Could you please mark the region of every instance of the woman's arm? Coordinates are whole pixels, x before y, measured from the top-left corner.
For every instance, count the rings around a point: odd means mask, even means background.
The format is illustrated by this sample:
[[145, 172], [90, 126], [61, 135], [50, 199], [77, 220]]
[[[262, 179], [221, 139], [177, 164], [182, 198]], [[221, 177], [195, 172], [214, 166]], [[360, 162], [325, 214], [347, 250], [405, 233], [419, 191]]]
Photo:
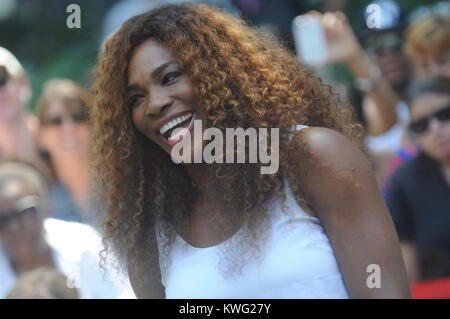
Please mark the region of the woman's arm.
[[[409, 286], [396, 232], [392, 220], [378, 189], [370, 164], [361, 151], [345, 137], [337, 132], [326, 128], [312, 127], [301, 130], [300, 134], [293, 138], [291, 146], [296, 148], [295, 144], [303, 140], [308, 143], [311, 151], [315, 153], [315, 160], [305, 160], [309, 154], [301, 154], [298, 160], [308, 166], [304, 169], [307, 173], [305, 182], [306, 192], [311, 205], [321, 222], [332, 246], [350, 296], [354, 298], [410, 298]], [[374, 264], [380, 266], [381, 288], [368, 288], [367, 279], [372, 273], [368, 271], [368, 266]]]

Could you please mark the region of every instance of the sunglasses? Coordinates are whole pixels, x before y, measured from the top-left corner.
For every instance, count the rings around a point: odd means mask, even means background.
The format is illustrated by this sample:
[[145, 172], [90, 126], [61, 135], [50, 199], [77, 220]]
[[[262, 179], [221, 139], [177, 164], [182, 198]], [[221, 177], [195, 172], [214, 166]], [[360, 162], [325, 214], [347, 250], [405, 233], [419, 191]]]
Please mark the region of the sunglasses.
[[[49, 119], [42, 124], [47, 125], [61, 125], [64, 123], [63, 122], [67, 121], [67, 117], [63, 116], [56, 116]], [[87, 122], [88, 118], [87, 114], [83, 113], [78, 113], [74, 114], [71, 114], [67, 116], [70, 117], [73, 122], [78, 123], [82, 123]]]
[[2, 66], [0, 66], [0, 88], [6, 86], [9, 80], [9, 75], [7, 70], [6, 67]]
[[23, 220], [27, 216], [32, 216], [34, 217], [38, 215], [40, 209], [39, 206], [39, 200], [37, 196], [26, 196], [16, 202], [14, 210], [8, 211], [0, 211], [0, 232], [7, 230], [13, 221], [19, 221]]
[[441, 122], [445, 122], [450, 120], [450, 105], [426, 117], [421, 119], [414, 122], [409, 125], [409, 131], [414, 134], [417, 135], [423, 134], [428, 131], [429, 125], [430, 122], [432, 118], [435, 118]]

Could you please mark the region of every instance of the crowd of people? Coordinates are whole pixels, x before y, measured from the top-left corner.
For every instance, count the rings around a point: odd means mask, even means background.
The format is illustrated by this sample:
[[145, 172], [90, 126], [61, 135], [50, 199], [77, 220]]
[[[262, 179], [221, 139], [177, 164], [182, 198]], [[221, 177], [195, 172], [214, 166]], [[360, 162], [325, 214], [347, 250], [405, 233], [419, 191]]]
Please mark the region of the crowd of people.
[[[327, 62], [319, 68], [306, 68], [295, 55], [276, 43], [276, 33], [265, 36], [272, 28], [250, 29], [236, 18], [245, 6], [239, 1], [219, 1], [224, 13], [207, 7], [169, 2], [173, 5], [157, 9], [167, 1], [149, 4], [142, 1], [128, 12], [126, 0], [106, 18], [104, 39], [91, 86], [68, 79], [49, 78], [34, 106], [30, 105], [32, 90], [27, 73], [12, 51], [0, 46], [0, 298], [134, 298], [161, 297], [224, 298], [231, 297], [253, 298], [262, 297], [288, 298], [405, 297], [403, 275], [411, 283], [450, 276], [450, 37], [450, 4], [444, 1], [407, 13], [395, 0], [374, 1], [381, 9], [381, 26], [353, 31], [343, 11], [304, 13], [320, 22], [324, 32], [327, 50]], [[158, 116], [172, 111], [187, 112], [216, 128], [268, 126], [280, 128], [280, 174], [259, 177], [254, 166], [177, 166], [171, 162], [166, 142], [154, 135]], [[229, 251], [236, 250], [248, 262], [262, 250], [262, 267], [251, 266], [238, 281], [229, 279], [211, 265], [225, 242], [231, 245], [220, 265], [236, 259]], [[365, 292], [356, 281], [367, 282], [353, 269], [366, 258], [377, 261], [393, 283], [378, 295]], [[337, 63], [345, 64], [354, 81], [345, 84], [336, 103], [334, 88], [330, 98], [322, 91], [325, 86], [316, 77], [320, 73], [332, 87], [341, 86], [326, 76], [328, 67]], [[272, 194], [282, 195], [289, 208], [305, 215], [294, 223], [272, 204]], [[306, 125], [291, 139], [284, 141], [290, 125]], [[294, 224], [299, 236], [270, 231]], [[326, 173], [308, 161], [309, 155], [330, 168]], [[290, 288], [272, 283], [289, 279], [296, 284]], [[265, 291], [258, 280], [271, 282], [273, 290]], [[313, 230], [296, 222], [303, 219], [313, 222]], [[295, 246], [302, 250], [302, 254], [285, 253]], [[333, 132], [315, 130], [314, 126], [330, 128]], [[178, 244], [185, 243], [191, 250], [183, 251]], [[292, 277], [296, 267], [304, 272], [297, 276]], [[346, 232], [351, 227], [362, 233]], [[321, 255], [312, 249], [321, 246]], [[338, 219], [330, 214], [344, 213]], [[304, 266], [306, 258], [313, 269]]]

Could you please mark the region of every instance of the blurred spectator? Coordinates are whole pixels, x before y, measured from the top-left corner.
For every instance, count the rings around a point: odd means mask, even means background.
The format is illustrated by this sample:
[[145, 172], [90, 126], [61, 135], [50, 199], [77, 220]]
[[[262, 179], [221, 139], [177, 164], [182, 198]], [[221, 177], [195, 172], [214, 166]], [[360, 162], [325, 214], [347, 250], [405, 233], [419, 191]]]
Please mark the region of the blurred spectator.
[[417, 78], [424, 77], [441, 76], [450, 79], [450, 39], [449, 35], [450, 29], [450, 11], [445, 14], [435, 14], [413, 22], [407, 31], [407, 39], [405, 47], [406, 51], [411, 57], [414, 65], [415, 75]]
[[[377, 65], [398, 97], [395, 104], [384, 105], [371, 98], [367, 99], [357, 98], [353, 100], [355, 107], [361, 111], [363, 122], [367, 126], [368, 135], [365, 141], [374, 161], [376, 167], [377, 179], [381, 190], [386, 184], [392, 166], [391, 162], [396, 153], [406, 154], [414, 153], [414, 148], [407, 142], [406, 127], [409, 120], [409, 113], [406, 101], [406, 91], [412, 76], [412, 65], [408, 56], [403, 52], [404, 34], [407, 24], [407, 11], [396, 2], [390, 0], [372, 1], [365, 9], [362, 27], [359, 38], [366, 52]], [[375, 11], [369, 10], [369, 5], [377, 5], [380, 10], [379, 25], [371, 25], [367, 22]], [[357, 96], [362, 93], [355, 91], [353, 97]], [[390, 115], [389, 117], [382, 114], [381, 110]], [[392, 124], [392, 118], [396, 118]]]
[[[387, 197], [387, 204], [390, 211], [403, 247], [409, 243], [413, 245], [422, 247], [450, 257], [450, 216], [449, 212], [450, 202], [450, 79], [436, 78], [415, 81], [409, 91], [411, 121], [408, 128], [412, 140], [419, 148], [419, 155], [402, 166], [393, 175]], [[405, 260], [407, 268], [412, 268], [414, 258], [408, 249], [404, 249]], [[428, 264], [433, 263], [427, 260]]]
[[411, 78], [410, 78], [412, 71], [411, 62], [407, 56], [403, 53], [404, 33], [407, 26], [407, 11], [396, 2], [389, 0], [372, 1], [369, 5], [377, 5], [380, 9], [380, 25], [376, 26], [368, 25], [367, 21], [369, 18], [370, 11], [367, 6], [364, 12], [364, 18], [361, 32], [359, 37], [363, 46], [368, 54], [370, 55], [380, 68], [384, 75], [401, 99], [406, 99], [406, 91]]
[[65, 276], [55, 269], [42, 267], [28, 272], [26, 272], [18, 277], [15, 284], [6, 297], [6, 299], [79, 299], [79, 294], [76, 288], [69, 288], [67, 285], [67, 277]]
[[127, 280], [122, 279], [99, 267], [99, 254], [101, 246], [101, 239], [94, 229], [86, 225], [47, 218], [49, 210], [48, 189], [46, 182], [42, 174], [33, 166], [22, 161], [2, 160], [0, 166], [0, 298], [4, 297], [15, 283], [16, 277], [25, 272], [42, 267], [48, 267], [57, 269], [69, 278], [70, 287], [79, 288], [81, 298], [117, 298], [125, 294], [132, 297], [131, 289]]
[[13, 54], [3, 47], [0, 47], [0, 156], [15, 156], [29, 158], [36, 156], [37, 152], [33, 140], [33, 133], [37, 128], [37, 119], [29, 112], [28, 105], [31, 98], [31, 86], [22, 66]]
[[52, 205], [51, 216], [62, 220], [92, 223], [97, 227], [100, 223], [96, 217], [88, 214], [87, 199], [89, 184], [89, 162], [88, 155], [89, 141], [88, 108], [91, 98], [87, 90], [71, 80], [61, 79], [53, 79], [46, 82], [36, 107], [36, 113], [40, 122], [40, 127], [37, 135], [38, 143], [43, 150], [55, 176], [56, 181], [51, 189], [50, 198]]
[[[322, 14], [313, 12], [308, 15], [318, 17], [321, 21], [325, 32], [327, 51], [327, 58], [326, 65], [339, 62], [344, 63], [355, 77], [355, 85], [360, 90], [362, 113], [367, 134], [365, 142], [376, 166], [376, 175], [381, 186], [384, 177], [385, 165], [394, 154], [402, 145], [402, 136], [407, 123], [408, 113], [406, 104], [400, 100], [398, 93], [394, 88], [399, 88], [400, 76], [404, 80], [408, 68], [400, 67], [397, 71], [397, 65], [391, 70], [390, 62], [385, 64], [385, 60], [392, 59], [396, 64], [399, 59], [398, 52], [394, 52], [388, 42], [385, 47], [381, 47], [376, 51], [380, 54], [375, 57], [366, 53], [358, 41], [347, 20], [346, 16], [341, 12], [328, 13]], [[376, 32], [372, 31], [366, 36], [375, 37], [382, 36], [383, 32], [390, 32], [389, 28], [383, 31], [381, 29]]]
[[385, 117], [381, 116], [379, 103], [375, 106], [373, 102], [369, 100], [362, 101], [362, 110], [369, 134], [366, 140], [368, 148], [375, 153], [375, 157], [379, 155], [384, 164], [380, 165], [380, 171], [384, 171], [384, 165], [393, 153], [400, 149], [405, 140], [404, 136], [405, 128], [409, 119], [409, 115], [408, 108], [405, 102], [406, 98], [406, 92], [412, 73], [412, 68], [410, 60], [403, 52], [402, 48], [404, 41], [404, 31], [407, 25], [407, 13], [397, 2], [388, 0], [374, 1], [368, 5], [377, 5], [380, 9], [380, 26], [373, 26], [368, 24], [369, 14], [372, 12], [366, 7], [364, 15], [362, 32], [360, 33], [359, 37], [366, 52], [377, 65], [397, 95], [398, 99], [394, 108], [390, 107], [395, 113], [396, 118], [395, 125], [380, 125], [385, 122]]
[[[405, 46], [405, 50], [412, 59], [415, 73], [415, 78], [432, 77], [441, 76], [450, 79], [450, 38], [448, 34], [450, 31], [450, 4], [442, 2], [429, 7], [422, 7], [416, 10], [421, 15], [413, 14], [416, 16], [406, 32], [407, 36]], [[389, 187], [390, 179], [395, 170], [411, 159], [417, 156], [418, 152], [417, 147], [411, 143], [407, 143], [390, 161], [386, 168], [386, 181], [382, 189], [383, 196], [386, 197]]]
[[408, 142], [390, 159], [386, 166], [385, 170], [384, 179], [381, 184], [381, 191], [383, 198], [387, 199], [387, 193], [390, 187], [391, 178], [395, 171], [410, 160], [414, 158], [418, 155], [418, 149], [416, 145], [410, 142]]

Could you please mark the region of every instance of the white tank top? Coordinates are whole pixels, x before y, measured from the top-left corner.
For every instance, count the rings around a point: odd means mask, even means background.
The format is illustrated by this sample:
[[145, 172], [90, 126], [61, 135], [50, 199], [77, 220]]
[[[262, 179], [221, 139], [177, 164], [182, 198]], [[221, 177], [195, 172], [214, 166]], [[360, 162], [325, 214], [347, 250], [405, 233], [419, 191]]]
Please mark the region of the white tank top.
[[[322, 298], [349, 298], [334, 254], [329, 241], [318, 218], [308, 215], [298, 204], [285, 178], [286, 208], [293, 214], [286, 215], [280, 207], [281, 199], [276, 195], [268, 205], [271, 227], [268, 238], [263, 247], [263, 257], [258, 261], [250, 258], [241, 271], [229, 276], [225, 275], [221, 268], [227, 248], [237, 240], [239, 232], [231, 238], [215, 246], [204, 248], [198, 248], [190, 245], [177, 235], [171, 251], [171, 258], [167, 259], [160, 252], [160, 262], [162, 266], [162, 277], [167, 298], [194, 299], [230, 299], [237, 298], [241, 299]], [[159, 235], [158, 240], [160, 251], [163, 238]], [[170, 263], [165, 269], [163, 266], [168, 259]], [[305, 126], [298, 126], [298, 130]]]

